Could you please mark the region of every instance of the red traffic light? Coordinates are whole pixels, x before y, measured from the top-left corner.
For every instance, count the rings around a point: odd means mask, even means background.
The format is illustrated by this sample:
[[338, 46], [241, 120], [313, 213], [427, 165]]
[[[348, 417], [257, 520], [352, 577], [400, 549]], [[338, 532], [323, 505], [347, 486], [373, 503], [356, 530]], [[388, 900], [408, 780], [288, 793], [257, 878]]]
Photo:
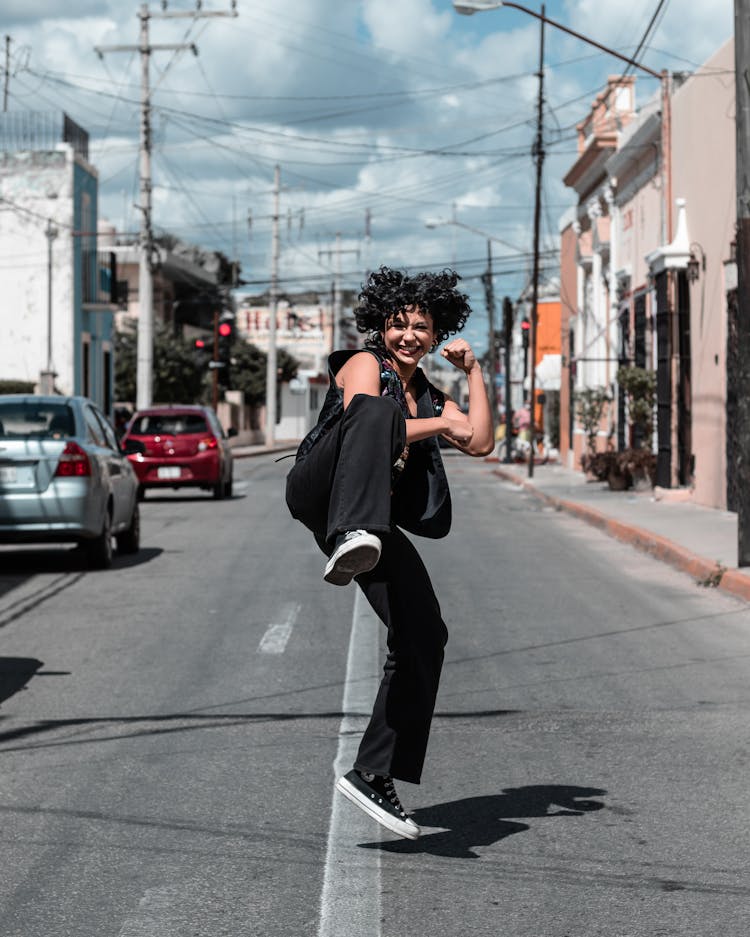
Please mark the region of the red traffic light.
[[223, 337], [227, 337], [231, 335], [232, 329], [231, 324], [227, 322], [219, 323], [218, 329], [219, 335]]
[[202, 339], [196, 339], [195, 342], [195, 347], [201, 349], [205, 348], [205, 341]]
[[521, 326], [522, 330], [526, 331], [530, 329], [530, 324], [529, 320], [525, 319], [521, 321]]

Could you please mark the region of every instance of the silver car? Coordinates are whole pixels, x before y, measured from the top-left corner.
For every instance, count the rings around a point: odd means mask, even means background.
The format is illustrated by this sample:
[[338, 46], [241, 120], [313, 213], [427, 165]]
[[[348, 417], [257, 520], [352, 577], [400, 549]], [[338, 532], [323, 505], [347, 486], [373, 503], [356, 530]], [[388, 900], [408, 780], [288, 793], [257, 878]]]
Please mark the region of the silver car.
[[[137, 494], [138, 482], [125, 452], [120, 448], [114, 431], [102, 412], [89, 398], [74, 396], [0, 395], [0, 543], [77, 542], [82, 546], [90, 568], [108, 568], [112, 561], [114, 536], [120, 553], [136, 553], [140, 544], [140, 526]], [[137, 443], [131, 443], [127, 448], [136, 452]]]

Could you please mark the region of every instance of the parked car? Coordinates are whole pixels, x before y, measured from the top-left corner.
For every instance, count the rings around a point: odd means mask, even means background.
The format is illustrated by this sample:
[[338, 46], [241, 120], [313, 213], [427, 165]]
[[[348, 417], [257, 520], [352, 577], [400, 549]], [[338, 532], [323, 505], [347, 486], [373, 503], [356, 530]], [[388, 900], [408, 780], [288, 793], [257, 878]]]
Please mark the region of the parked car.
[[195, 405], [174, 405], [170, 406], [156, 406], [136, 411], [123, 436], [123, 442], [138, 441], [144, 445], [145, 452], [132, 454], [129, 458], [139, 480], [139, 497], [143, 497], [146, 489], [195, 487], [212, 491], [215, 498], [231, 497], [233, 485], [233, 461], [228, 439], [213, 408]]
[[108, 568], [113, 560], [113, 536], [121, 553], [137, 553], [140, 543], [140, 525], [137, 498], [138, 481], [125, 452], [118, 444], [112, 425], [92, 401], [79, 396], [0, 395], [0, 543], [7, 544], [40, 542], [52, 543], [75, 542], [81, 545], [91, 568]]

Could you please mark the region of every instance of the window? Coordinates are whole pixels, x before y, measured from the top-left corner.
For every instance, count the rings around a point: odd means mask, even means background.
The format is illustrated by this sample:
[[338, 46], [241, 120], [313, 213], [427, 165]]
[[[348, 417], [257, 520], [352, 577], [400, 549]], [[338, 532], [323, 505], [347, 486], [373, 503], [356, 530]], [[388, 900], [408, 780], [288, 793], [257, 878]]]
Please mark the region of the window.
[[110, 414], [112, 409], [112, 351], [108, 348], [103, 351], [103, 407], [105, 414]]
[[88, 337], [83, 339], [82, 350], [82, 372], [81, 377], [82, 395], [87, 397], [90, 396], [90, 342]]
[[124, 310], [128, 308], [129, 292], [129, 280], [118, 280], [116, 284], [116, 301], [120, 309]]
[[25, 402], [0, 403], [0, 438], [13, 439], [61, 439], [75, 436], [75, 420], [72, 408], [66, 404]]
[[97, 419], [106, 442], [107, 446], [111, 449], [119, 452], [119, 448], [116, 436], [106, 417], [99, 411], [95, 409], [94, 413]]
[[104, 432], [95, 412], [89, 405], [84, 408], [84, 417], [86, 425], [88, 439], [93, 442], [98, 446], [102, 447], [106, 446]]
[[187, 414], [145, 414], [136, 418], [130, 431], [132, 435], [148, 436], [153, 435], [185, 435], [209, 432], [205, 417], [201, 414], [185, 413]]

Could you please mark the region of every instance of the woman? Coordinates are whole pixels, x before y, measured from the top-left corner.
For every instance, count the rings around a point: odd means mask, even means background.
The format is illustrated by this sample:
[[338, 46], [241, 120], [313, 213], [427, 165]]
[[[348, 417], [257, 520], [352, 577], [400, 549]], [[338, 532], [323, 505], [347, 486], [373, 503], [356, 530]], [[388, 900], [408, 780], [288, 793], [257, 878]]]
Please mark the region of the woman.
[[428, 575], [417, 552], [400, 528], [432, 539], [447, 535], [451, 521], [451, 501], [438, 444], [438, 436], [469, 455], [484, 456], [493, 450], [492, 421], [481, 369], [468, 343], [459, 337], [445, 344], [441, 356], [466, 375], [469, 395], [468, 415], [427, 380], [418, 363], [448, 337], [462, 329], [470, 311], [467, 297], [456, 289], [459, 277], [451, 271], [410, 276], [382, 266], [364, 285], [355, 314], [358, 331], [368, 334], [363, 351], [337, 351], [329, 357], [330, 387], [316, 426], [302, 442], [287, 481], [287, 503], [292, 514], [309, 528], [328, 559], [323, 578], [334, 585], [346, 585], [354, 578], [387, 629], [388, 653], [378, 694], [352, 770], [337, 781], [337, 789], [381, 824], [401, 836], [416, 840], [420, 828], [405, 814], [392, 780], [420, 781], [448, 633]]

